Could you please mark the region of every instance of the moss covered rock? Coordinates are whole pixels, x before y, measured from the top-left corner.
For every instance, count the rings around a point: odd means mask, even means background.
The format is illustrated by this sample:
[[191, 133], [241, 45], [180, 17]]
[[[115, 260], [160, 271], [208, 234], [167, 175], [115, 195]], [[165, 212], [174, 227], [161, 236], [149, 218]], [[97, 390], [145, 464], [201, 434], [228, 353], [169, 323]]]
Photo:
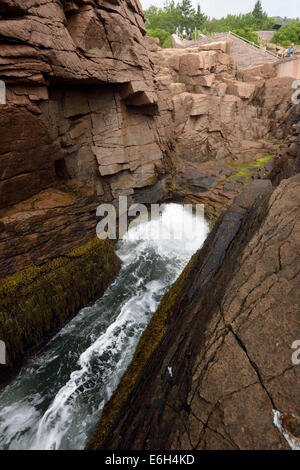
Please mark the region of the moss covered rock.
[[[6, 345], [7, 364], [9, 369], [22, 362], [24, 356], [30, 348], [38, 347], [45, 339], [55, 332], [81, 308], [97, 295], [101, 294], [108, 286], [120, 269], [120, 261], [115, 254], [114, 249], [115, 242], [109, 240], [101, 241], [95, 238], [84, 245], [75, 249], [66, 255], [51, 260], [40, 266], [33, 266], [0, 280], [0, 339], [4, 341]], [[0, 377], [5, 373], [6, 366], [1, 366]]]

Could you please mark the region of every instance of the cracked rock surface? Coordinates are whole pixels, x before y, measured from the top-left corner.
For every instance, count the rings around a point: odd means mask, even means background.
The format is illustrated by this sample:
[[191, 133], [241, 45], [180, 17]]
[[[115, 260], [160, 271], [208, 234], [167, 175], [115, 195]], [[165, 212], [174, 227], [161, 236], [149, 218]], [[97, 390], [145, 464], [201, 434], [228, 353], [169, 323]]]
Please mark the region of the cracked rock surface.
[[[111, 449], [289, 449], [288, 443], [273, 424], [273, 410], [300, 415], [300, 366], [292, 363], [292, 343], [300, 337], [299, 309], [300, 251], [300, 174], [284, 180], [273, 191], [266, 181], [255, 184], [237, 197], [232, 205], [219, 220], [192, 264], [182, 294], [170, 311], [168, 320], [170, 328], [165, 338], [150, 359], [130, 400], [126, 403], [106, 437], [98, 447]], [[168, 372], [171, 366], [172, 378]]]
[[[0, 0], [0, 86], [2, 90], [0, 120], [0, 247], [1, 266], [0, 277], [12, 274], [29, 265], [43, 263], [48, 259], [64, 254], [95, 235], [97, 221], [95, 210], [100, 203], [117, 201], [120, 194], [130, 197], [135, 193], [156, 184], [161, 170], [169, 119], [158, 116], [158, 96], [146, 40], [143, 13], [138, 0], [115, 0], [111, 1], [89, 0]], [[160, 99], [160, 105], [170, 109], [167, 96]]]
[[[239, 177], [239, 165], [254, 165], [257, 159], [276, 154], [274, 142], [281, 141], [290, 131], [286, 117], [290, 104], [292, 77], [277, 77], [273, 64], [265, 64], [253, 72], [238, 70], [231, 54], [231, 42], [226, 39], [186, 50], [160, 49], [155, 39], [147, 38], [140, 0], [1, 0], [0, 5], [0, 189], [0, 278], [66, 253], [94, 235], [97, 223], [95, 212], [99, 204], [108, 202], [117, 205], [119, 196], [127, 196], [129, 207], [133, 202], [154, 203], [167, 199], [185, 199], [191, 203], [205, 203], [214, 219], [225, 209], [248, 182]], [[250, 178], [259, 178], [254, 172]]]

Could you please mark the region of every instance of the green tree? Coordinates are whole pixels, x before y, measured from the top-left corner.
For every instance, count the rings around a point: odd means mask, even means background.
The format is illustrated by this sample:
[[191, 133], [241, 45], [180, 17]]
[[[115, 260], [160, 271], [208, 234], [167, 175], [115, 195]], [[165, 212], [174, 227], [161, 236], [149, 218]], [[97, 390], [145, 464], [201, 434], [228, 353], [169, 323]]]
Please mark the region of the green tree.
[[268, 17], [267, 13], [263, 11], [262, 3], [261, 0], [258, 0], [256, 3], [252, 12], [252, 15], [255, 20], [255, 25], [256, 29], [270, 29], [274, 20]]
[[258, 34], [252, 31], [251, 28], [246, 28], [248, 27], [236, 30], [233, 30], [233, 32], [242, 37], [246, 39], [251, 42], [255, 43], [255, 44], [259, 45], [259, 39]]
[[300, 21], [295, 20], [288, 23], [284, 26], [277, 32], [275, 34], [273, 37], [272, 42], [276, 44], [280, 45], [284, 47], [287, 47], [292, 43], [299, 45], [300, 43]]
[[165, 40], [162, 46], [164, 48], [172, 48], [172, 43], [171, 36], [168, 36]]
[[158, 8], [152, 5], [144, 12], [146, 20], [146, 29], [153, 30], [157, 29], [161, 29], [167, 31], [171, 33], [175, 32], [177, 26], [181, 26], [183, 22], [181, 10], [180, 10], [178, 5], [176, 5], [174, 0], [166, 2], [162, 8]]
[[200, 4], [198, 2], [196, 11], [194, 15], [192, 27], [195, 28], [199, 28], [206, 22], [208, 18], [207, 17], [201, 10]]
[[264, 16], [264, 14], [262, 6], [261, 0], [258, 0], [256, 3], [252, 12], [252, 16], [258, 20], [262, 20]]
[[[170, 33], [162, 29], [158, 28], [152, 30], [151, 29], [147, 29], [147, 35], [156, 38], [158, 38], [160, 43], [160, 45], [162, 48], [164, 44], [169, 37], [170, 39]], [[164, 46], [167, 47], [169, 46]]]
[[191, 0], [182, 0], [180, 4], [179, 3], [179, 8], [182, 14], [182, 16], [185, 21], [188, 21], [194, 14], [195, 16], [195, 11], [192, 5], [192, 4]]
[[242, 36], [256, 43], [256, 39], [249, 33], [258, 30], [270, 30], [276, 19], [268, 17], [267, 13], [263, 11], [262, 2], [258, 0], [255, 4], [253, 11], [245, 14], [235, 15], [228, 15], [224, 18], [218, 19], [213, 18], [209, 20], [201, 10], [200, 4], [197, 5], [196, 12], [192, 5], [191, 0], [167, 0], [161, 8], [156, 7], [152, 5], [145, 11], [146, 23], [146, 29], [151, 31], [151, 36], [154, 30], [160, 37], [161, 45], [166, 44], [170, 44], [170, 40], [166, 41], [167, 37], [163, 40], [163, 33], [155, 31], [160, 30], [168, 33], [168, 37], [175, 32], [177, 27], [182, 31], [182, 27], [202, 29], [200, 30], [208, 35], [214, 32], [218, 32], [239, 31], [244, 30]]

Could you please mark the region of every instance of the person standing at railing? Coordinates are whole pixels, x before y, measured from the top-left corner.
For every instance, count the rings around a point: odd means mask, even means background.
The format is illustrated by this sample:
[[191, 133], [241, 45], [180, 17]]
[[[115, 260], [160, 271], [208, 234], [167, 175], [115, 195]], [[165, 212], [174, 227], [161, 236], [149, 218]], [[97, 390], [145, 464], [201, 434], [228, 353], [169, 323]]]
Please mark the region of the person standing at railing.
[[292, 43], [287, 50], [286, 56], [288, 57], [292, 57], [293, 56], [295, 51], [295, 47], [294, 43]]

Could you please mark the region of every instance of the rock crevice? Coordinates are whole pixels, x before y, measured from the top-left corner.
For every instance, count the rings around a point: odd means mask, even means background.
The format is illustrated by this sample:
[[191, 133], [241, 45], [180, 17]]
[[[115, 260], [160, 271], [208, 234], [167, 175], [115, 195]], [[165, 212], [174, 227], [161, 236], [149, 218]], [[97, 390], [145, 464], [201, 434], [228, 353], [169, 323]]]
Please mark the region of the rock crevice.
[[[146, 364], [133, 392], [103, 437], [101, 421], [88, 448], [119, 449], [287, 449], [289, 445], [273, 425], [273, 409], [297, 414], [299, 407], [299, 372], [297, 366], [292, 364], [290, 346], [299, 334], [298, 316], [299, 296], [297, 292], [299, 246], [298, 229], [295, 221], [299, 219], [299, 175], [283, 181], [274, 191], [267, 185], [255, 185], [239, 196], [231, 207], [217, 223], [201, 251], [195, 256], [183, 283], [180, 297], [169, 307], [167, 321], [169, 328], [163, 340]], [[217, 259], [217, 268], [210, 278], [205, 272], [205, 261], [209, 255]], [[218, 255], [216, 240], [219, 236], [222, 241], [220, 249], [224, 255]], [[166, 380], [167, 367], [172, 367], [172, 380]], [[281, 270], [278, 264], [278, 249], [281, 249]], [[109, 402], [103, 414], [107, 414], [111, 405]], [[229, 216], [234, 223], [228, 223]]]

